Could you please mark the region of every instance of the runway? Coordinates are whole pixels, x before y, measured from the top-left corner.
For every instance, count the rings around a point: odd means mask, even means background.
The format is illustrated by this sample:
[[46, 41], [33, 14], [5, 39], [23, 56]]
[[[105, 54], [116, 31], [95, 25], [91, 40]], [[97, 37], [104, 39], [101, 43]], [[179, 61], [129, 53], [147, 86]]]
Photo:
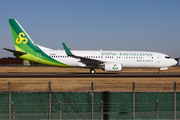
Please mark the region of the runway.
[[121, 72], [105, 72], [99, 69], [96, 70], [96, 74], [90, 74], [88, 69], [71, 68], [49, 67], [0, 67], [0, 91], [8, 91], [9, 87], [8, 82], [11, 82], [12, 91], [48, 91], [49, 87], [49, 82], [51, 82], [51, 87], [53, 91], [80, 91], [78, 92], [85, 91], [91, 91], [91, 82], [94, 81], [94, 91], [132, 91], [133, 82], [135, 82], [136, 87], [136, 91], [174, 91], [174, 82], [177, 81], [177, 91], [180, 91], [180, 67], [170, 67], [168, 70], [164, 71], [160, 74], [157, 73], [159, 69], [130, 69], [126, 68]]
[[160, 73], [162, 74], [154, 73], [150, 73], [146, 72], [142, 73], [143, 72], [139, 73], [130, 73], [126, 72], [120, 73], [98, 73], [94, 74], [84, 73], [20, 73], [17, 72], [13, 73], [0, 73], [0, 78], [122, 78], [120, 77], [128, 78], [137, 77], [141, 78], [146, 77], [180, 77], [180, 73]]

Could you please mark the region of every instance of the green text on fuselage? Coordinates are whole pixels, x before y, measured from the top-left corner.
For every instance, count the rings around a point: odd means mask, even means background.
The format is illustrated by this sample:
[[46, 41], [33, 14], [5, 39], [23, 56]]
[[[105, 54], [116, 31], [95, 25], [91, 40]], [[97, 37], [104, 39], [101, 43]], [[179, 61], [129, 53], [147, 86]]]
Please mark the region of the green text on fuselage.
[[126, 53], [124, 52], [120, 53], [106, 52], [102, 52], [101, 55], [104, 56], [153, 56], [153, 53]]

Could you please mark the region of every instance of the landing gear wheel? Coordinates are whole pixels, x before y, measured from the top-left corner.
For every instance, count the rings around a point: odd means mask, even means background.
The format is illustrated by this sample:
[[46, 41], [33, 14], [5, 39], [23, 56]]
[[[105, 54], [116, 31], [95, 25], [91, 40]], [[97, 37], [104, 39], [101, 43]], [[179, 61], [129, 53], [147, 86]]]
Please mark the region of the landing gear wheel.
[[90, 71], [91, 74], [94, 74], [95, 72], [94, 68], [93, 70], [92, 68]]
[[160, 74], [163, 72], [160, 70], [157, 72]]

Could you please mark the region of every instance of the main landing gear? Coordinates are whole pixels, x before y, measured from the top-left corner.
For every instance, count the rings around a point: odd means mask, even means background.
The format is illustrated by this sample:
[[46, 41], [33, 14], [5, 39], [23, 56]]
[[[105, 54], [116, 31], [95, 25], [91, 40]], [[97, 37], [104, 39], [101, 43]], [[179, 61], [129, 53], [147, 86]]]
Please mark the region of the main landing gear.
[[95, 72], [96, 71], [92, 68], [90, 71], [91, 74], [94, 74]]

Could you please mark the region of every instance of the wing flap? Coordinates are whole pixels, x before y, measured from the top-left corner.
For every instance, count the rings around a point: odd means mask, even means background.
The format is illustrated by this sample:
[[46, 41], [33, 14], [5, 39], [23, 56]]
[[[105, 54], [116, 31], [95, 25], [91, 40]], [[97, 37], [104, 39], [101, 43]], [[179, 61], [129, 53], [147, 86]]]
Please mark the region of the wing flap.
[[[79, 62], [81, 62], [87, 65], [87, 66], [92, 66], [92, 67], [99, 67], [101, 64], [104, 63], [104, 61], [96, 60], [95, 59], [85, 58], [84, 57], [78, 57], [80, 60]], [[76, 56], [77, 57], [77, 56]]]

